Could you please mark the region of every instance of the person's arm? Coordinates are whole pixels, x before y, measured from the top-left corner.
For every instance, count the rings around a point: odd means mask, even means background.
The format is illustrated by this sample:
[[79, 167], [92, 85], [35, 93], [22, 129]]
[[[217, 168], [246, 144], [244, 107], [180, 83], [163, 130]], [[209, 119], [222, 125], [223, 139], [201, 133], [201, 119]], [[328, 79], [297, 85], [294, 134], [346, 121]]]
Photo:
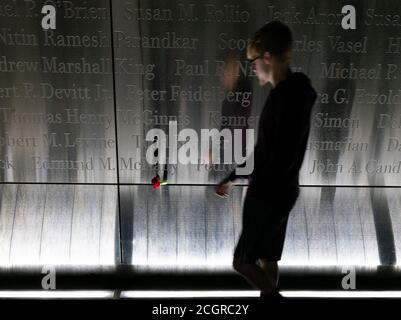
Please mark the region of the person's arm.
[[[249, 179], [250, 177], [249, 169], [248, 165], [252, 163], [252, 168], [251, 168], [253, 171], [253, 154], [251, 154], [251, 156], [247, 158], [247, 160], [241, 164], [236, 167], [230, 174], [219, 183], [217, 185], [215, 188], [215, 193], [219, 196], [224, 198], [228, 197], [229, 193], [234, 181], [239, 178]], [[248, 174], [242, 174], [238, 172], [245, 172]], [[241, 168], [241, 171], [236, 169]]]
[[299, 168], [302, 163], [305, 145], [304, 144], [308, 137], [310, 128], [310, 120], [311, 110], [316, 97], [316, 93], [312, 90], [304, 91], [298, 90], [293, 94], [282, 97], [283, 101], [278, 126], [278, 133], [279, 141], [275, 155], [275, 162], [280, 168], [279, 172], [284, 175], [284, 179], [294, 170], [299, 170]]
[[229, 193], [229, 191], [234, 181], [239, 178], [249, 178], [250, 174], [244, 175], [240, 175], [236, 173], [236, 169], [239, 167], [241, 168], [245, 168], [248, 160], [243, 163], [239, 165], [224, 179], [216, 186], [215, 191], [217, 195], [224, 198], [228, 197]]
[[245, 161], [241, 164], [237, 165], [235, 169], [231, 171], [231, 173], [220, 183], [233, 182], [238, 179], [249, 179], [250, 175], [251, 174], [237, 174], [237, 168], [245, 168], [247, 165], [247, 161]]

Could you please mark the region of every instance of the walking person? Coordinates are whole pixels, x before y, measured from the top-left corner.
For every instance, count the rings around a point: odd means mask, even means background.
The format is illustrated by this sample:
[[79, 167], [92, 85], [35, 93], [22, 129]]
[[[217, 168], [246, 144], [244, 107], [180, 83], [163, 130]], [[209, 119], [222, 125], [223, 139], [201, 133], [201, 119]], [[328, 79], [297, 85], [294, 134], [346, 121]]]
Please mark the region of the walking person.
[[[299, 72], [292, 72], [290, 68], [292, 37], [290, 29], [278, 20], [265, 25], [255, 33], [247, 48], [247, 57], [252, 64], [252, 68], [261, 86], [271, 85], [271, 89], [259, 119], [257, 140], [254, 151], [254, 171], [248, 176], [237, 175], [235, 170], [218, 184], [215, 191], [218, 196], [227, 197], [234, 181], [238, 178], [248, 178], [249, 182], [243, 208], [242, 231], [234, 252], [233, 268], [249, 281], [253, 286], [261, 290], [261, 297], [272, 297], [279, 296], [277, 287], [279, 277], [278, 262], [281, 258], [289, 214], [299, 195], [299, 171], [302, 165], [310, 129], [310, 121], [311, 111], [317, 95], [306, 75]], [[247, 163], [242, 163], [239, 167], [245, 167]]]

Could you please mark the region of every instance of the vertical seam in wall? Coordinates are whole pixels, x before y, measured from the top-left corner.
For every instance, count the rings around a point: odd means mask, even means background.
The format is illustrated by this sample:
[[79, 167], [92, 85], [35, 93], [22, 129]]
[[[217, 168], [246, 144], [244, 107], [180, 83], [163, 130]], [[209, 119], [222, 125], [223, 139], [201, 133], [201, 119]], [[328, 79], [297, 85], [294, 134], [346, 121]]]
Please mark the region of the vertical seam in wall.
[[41, 256], [42, 248], [43, 232], [45, 216], [46, 207], [47, 199], [48, 186], [46, 184], [45, 188], [46, 192], [45, 193], [45, 198], [43, 210], [42, 219], [41, 233], [40, 240], [39, 257], [38, 255], [39, 263], [41, 263]]
[[[118, 136], [118, 129], [117, 116], [116, 95], [115, 72], [114, 44], [113, 24], [112, 0], [110, 0], [109, 4], [110, 8], [109, 7], [110, 15], [110, 31], [112, 62], [111, 64], [112, 68], [112, 73], [113, 95], [113, 107], [114, 111], [115, 133], [115, 137], [116, 145], [115, 143], [116, 149], [115, 147], [116, 153], [116, 167], [117, 189], [118, 203], [121, 204], [120, 197], [120, 189], [119, 172], [120, 174], [119, 165]], [[122, 264], [122, 246], [121, 223], [121, 207], [119, 204], [118, 208], [119, 222], [119, 232], [120, 254], [120, 264]]]
[[146, 197], [146, 232], [147, 241], [146, 242], [146, 263], [148, 266], [149, 262], [149, 240], [150, 242], [149, 233], [149, 200], [148, 202], [149, 198], [150, 197]]
[[71, 264], [71, 258], [72, 240], [72, 236], [73, 226], [74, 218], [75, 202], [76, 186], [74, 186], [73, 189], [73, 202], [71, 216], [70, 236], [69, 247], [69, 261]]
[[[177, 206], [175, 212], [176, 228], [175, 232], [176, 238], [176, 265], [177, 267], [178, 259], [178, 203], [177, 201], [173, 201], [175, 202]], [[171, 209], [171, 205], [169, 206]], [[171, 203], [171, 201], [169, 202]], [[181, 193], [181, 190], [180, 191]], [[170, 200], [170, 197], [169, 198]]]
[[363, 228], [362, 223], [361, 211], [359, 203], [359, 196], [357, 196], [357, 207], [358, 213], [360, 224], [362, 238], [363, 248], [364, 256], [364, 260], [365, 264], [367, 262], [366, 255], [365, 240]]
[[337, 237], [336, 231], [337, 231], [336, 227], [336, 223], [334, 217], [334, 207], [332, 202], [331, 207], [331, 214], [334, 230], [334, 240], [336, 256], [336, 261], [337, 265], [339, 263], [338, 254]]
[[9, 264], [11, 264], [11, 253], [14, 233], [14, 229], [16, 216], [16, 211], [18, 200], [18, 199], [20, 192], [20, 185], [17, 185], [17, 191], [15, 199], [14, 211], [13, 218], [12, 230], [10, 242], [9, 249]]
[[102, 199], [100, 212], [99, 233], [98, 250], [98, 264], [101, 264], [101, 246], [102, 230], [102, 226], [103, 212], [105, 197], [105, 187], [103, 184], [102, 195]]
[[205, 251], [204, 255], [205, 263], [207, 262], [207, 231], [207, 212], [205, 202], [202, 203], [204, 203], [203, 208], [204, 218], [204, 222], [205, 238]]
[[306, 214], [305, 201], [303, 201], [303, 211], [305, 220], [305, 224], [306, 240], [307, 246], [308, 260], [308, 264], [310, 260], [310, 252], [309, 239], [308, 222], [307, 216]]
[[[236, 231], [235, 224], [235, 217], [234, 202], [234, 198], [235, 197], [231, 196], [231, 205], [230, 209], [232, 217], [233, 227], [233, 248], [235, 248], [236, 241], [235, 232]], [[232, 192], [235, 190], [230, 191]]]

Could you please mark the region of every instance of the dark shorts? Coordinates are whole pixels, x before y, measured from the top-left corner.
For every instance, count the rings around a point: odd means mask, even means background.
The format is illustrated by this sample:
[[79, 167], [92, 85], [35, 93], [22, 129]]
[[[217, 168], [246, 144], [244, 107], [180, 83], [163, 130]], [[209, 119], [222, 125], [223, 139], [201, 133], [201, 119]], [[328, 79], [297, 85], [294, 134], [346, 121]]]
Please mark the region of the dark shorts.
[[269, 261], [279, 261], [282, 254], [289, 214], [295, 204], [299, 194], [299, 190], [288, 192], [284, 192], [278, 196], [262, 198], [253, 196], [248, 190], [246, 195], [243, 207], [243, 212], [242, 231], [234, 253], [234, 258], [239, 262], [253, 264], [259, 259], [266, 259]]

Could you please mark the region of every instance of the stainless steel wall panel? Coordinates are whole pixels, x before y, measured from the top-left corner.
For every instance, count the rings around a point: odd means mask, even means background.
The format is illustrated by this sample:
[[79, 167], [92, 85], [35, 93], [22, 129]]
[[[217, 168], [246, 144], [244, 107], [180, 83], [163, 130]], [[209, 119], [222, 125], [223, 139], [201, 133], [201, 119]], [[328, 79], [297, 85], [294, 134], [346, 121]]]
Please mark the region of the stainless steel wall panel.
[[[70, 263], [75, 264], [87, 264], [91, 265], [104, 264], [115, 264], [115, 233], [109, 229], [117, 226], [116, 211], [116, 207], [113, 203], [113, 198], [115, 198], [116, 188], [112, 186], [93, 186], [89, 187], [80, 185], [75, 188], [73, 219], [71, 227], [71, 236]], [[106, 226], [108, 221], [112, 222], [110, 226]]]
[[[148, 265], [161, 269], [175, 268], [177, 260], [177, 198], [173, 195], [178, 191], [173, 188], [162, 188], [156, 190], [152, 193], [148, 193], [148, 205], [147, 209], [148, 219]], [[144, 188], [150, 188], [148, 185]]]
[[73, 216], [74, 204], [75, 186], [67, 185], [53, 185], [47, 187], [47, 191], [45, 195], [46, 203], [44, 215], [43, 228], [41, 240], [40, 263], [46, 265], [55, 265], [70, 264], [71, 228]]
[[234, 223], [234, 238], [235, 240], [239, 239], [240, 234], [242, 229], [242, 216], [243, 202], [246, 193], [247, 187], [243, 187], [237, 186], [239, 187], [234, 187], [231, 192], [232, 192], [232, 207]]
[[380, 263], [378, 252], [378, 247], [376, 231], [375, 224], [373, 216], [373, 212], [371, 199], [369, 195], [371, 190], [367, 188], [359, 188], [357, 194], [358, 194], [357, 198], [359, 211], [361, 218], [362, 231], [364, 240], [364, 244], [366, 255], [366, 264], [375, 265]]
[[306, 213], [307, 208], [305, 208], [304, 197], [304, 189], [302, 189], [296, 203], [293, 208], [289, 217], [285, 240], [283, 253], [282, 258], [282, 264], [293, 265], [307, 265], [309, 262], [309, 257], [310, 253], [309, 244], [308, 226], [307, 222]]
[[207, 246], [206, 239], [207, 230], [206, 229], [206, 220], [207, 204], [208, 202], [203, 195], [206, 190], [206, 187], [173, 187], [178, 191], [177, 206], [177, 265], [180, 266], [196, 267], [204, 264], [205, 262]]
[[401, 255], [401, 236], [399, 231], [401, 230], [401, 189], [391, 189], [387, 193], [388, 204], [391, 218], [391, 223], [394, 234], [394, 240], [397, 258], [397, 263], [399, 266], [400, 262], [399, 262]]
[[313, 264], [337, 264], [338, 258], [336, 236], [333, 217], [332, 204], [328, 198], [333, 195], [334, 190], [321, 188], [305, 188], [303, 192], [308, 232], [309, 262]]
[[[150, 143], [145, 141], [146, 132], [155, 127], [168, 132], [167, 123], [155, 119], [185, 117], [177, 129], [192, 128], [199, 134], [201, 128], [221, 130], [223, 126], [217, 120], [220, 116], [249, 117], [257, 119], [269, 89], [257, 87], [253, 72], [244, 71], [248, 78], [252, 101], [251, 106], [226, 110], [222, 101], [202, 99], [196, 102], [185, 99], [169, 99], [169, 90], [175, 86], [194, 92], [194, 88], [224, 90], [224, 68], [215, 71], [215, 65], [221, 63], [227, 68], [231, 54], [238, 54], [236, 60], [241, 62], [243, 70], [247, 70], [245, 55], [246, 41], [255, 30], [267, 21], [281, 18], [291, 27], [294, 36], [293, 68], [308, 73], [319, 94], [311, 120], [311, 134], [300, 178], [301, 184], [356, 185], [399, 185], [398, 153], [396, 149], [399, 141], [391, 138], [399, 136], [399, 105], [397, 101], [398, 88], [396, 82], [399, 69], [396, 55], [397, 45], [391, 45], [400, 33], [398, 29], [389, 25], [381, 26], [380, 16], [391, 7], [387, 4], [378, 4], [374, 1], [357, 2], [358, 13], [361, 17], [357, 32], [351, 33], [341, 29], [337, 13], [339, 6], [329, 2], [313, 1], [306, 3], [297, 0], [290, 4], [280, 1], [272, 1], [264, 5], [254, 0], [223, 5], [217, 1], [202, 3], [154, 1], [143, 3], [114, 3], [115, 53], [118, 60], [132, 59], [142, 66], [153, 66], [153, 72], [128, 72], [120, 67], [116, 75], [118, 119], [122, 162], [126, 163], [120, 171], [123, 182], [149, 182], [154, 173], [144, 157], [146, 150]], [[222, 178], [223, 174], [218, 168], [207, 169], [202, 165], [181, 165], [168, 166], [168, 178], [171, 183], [213, 183]], [[140, 48], [141, 41], [168, 39], [172, 35], [194, 39], [196, 48], [154, 47], [148, 41]], [[383, 39], [381, 28], [387, 28], [389, 36]], [[376, 77], [363, 76], [369, 69]], [[253, 121], [249, 128], [256, 129], [257, 121]], [[193, 10], [193, 18], [183, 15]], [[221, 13], [226, 20], [222, 21], [216, 17]], [[156, 15], [156, 11], [165, 14], [164, 18]], [[239, 14], [243, 14], [245, 21], [240, 21]], [[230, 168], [226, 167], [222, 171], [227, 173]], [[241, 88], [236, 88], [236, 92], [241, 92]], [[292, 14], [298, 18], [291, 19]]]
[[120, 233], [119, 226], [120, 218], [118, 213], [119, 207], [117, 190], [117, 186], [104, 186], [104, 190], [102, 204], [100, 231], [99, 258], [99, 265], [115, 265], [116, 263], [120, 263]]
[[149, 194], [149, 187], [131, 186], [133, 187], [124, 186], [121, 188], [122, 196], [122, 201], [121, 205], [122, 211], [122, 217], [124, 222], [122, 231], [123, 231], [122, 235], [124, 247], [123, 248], [123, 262], [128, 264], [141, 265], [148, 265], [148, 252], [149, 216], [148, 208]]
[[13, 230], [13, 226], [15, 218], [15, 213], [18, 185], [0, 185], [1, 198], [0, 209], [0, 260], [2, 266], [10, 264], [9, 263], [12, 234]]
[[237, 239], [234, 238], [235, 232], [234, 227], [235, 225], [233, 205], [231, 197], [224, 199], [217, 197], [213, 193], [214, 188], [210, 188], [205, 191], [205, 195], [208, 203], [206, 214], [206, 263], [212, 267], [217, 266], [215, 267], [231, 265], [234, 246]]
[[[4, 4], [16, 9], [17, 16], [3, 16], [0, 23], [1, 36], [0, 47], [1, 51], [0, 102], [0, 159], [7, 164], [1, 166], [0, 181], [19, 182], [116, 182], [116, 164], [113, 91], [109, 7], [109, 0], [64, 2], [58, 6], [56, 29], [43, 30], [41, 24], [42, 16], [40, 3], [32, 2], [36, 5], [32, 11], [27, 9], [26, 2], [6, 1]], [[97, 16], [96, 19], [82, 17], [86, 8]]]
[[[2, 267], [40, 264], [71, 265], [114, 265], [120, 254], [116, 186], [2, 185], [1, 210]], [[171, 186], [155, 190], [148, 186], [122, 186], [122, 263], [153, 269], [212, 269], [217, 268], [230, 269], [233, 250], [241, 229], [242, 209], [238, 204], [246, 188], [234, 187], [233, 193], [237, 198], [222, 199], [213, 195], [213, 187], [195, 187]], [[393, 244], [395, 257], [399, 256], [398, 189], [389, 188], [379, 196], [387, 201], [392, 223], [391, 228], [394, 238], [394, 244], [385, 241], [388, 220], [374, 217], [374, 210], [369, 200], [372, 192], [371, 187], [354, 191], [315, 187], [303, 189], [290, 215], [281, 265], [304, 265], [308, 266], [337, 265], [352, 265], [373, 266], [386, 263], [386, 258], [391, 257]], [[330, 197], [335, 201], [330, 204]]]
[[[167, 165], [167, 179], [170, 184], [153, 191], [149, 183], [157, 170], [144, 158], [151, 143], [144, 138], [151, 129], [160, 129], [169, 135], [168, 120], [178, 120], [178, 131], [191, 128], [200, 136], [201, 129], [256, 129], [260, 112], [270, 89], [259, 86], [245, 56], [246, 42], [254, 31], [268, 21], [281, 19], [289, 25], [294, 35], [293, 70], [305, 72], [318, 92], [318, 98], [311, 117], [311, 130], [303, 166], [300, 173], [301, 194], [290, 216], [282, 264], [311, 266], [355, 264], [370, 265], [398, 265], [401, 247], [400, 182], [401, 110], [400, 71], [401, 33], [397, 14], [401, 9], [400, 1], [356, 1], [357, 31], [342, 30], [339, 18], [341, 7], [338, 3], [326, 1], [286, 1], [272, 0], [267, 3], [254, 0], [225, 3], [215, 0], [200, 2], [163, 0], [139, 1], [78, 0], [62, 2], [58, 9], [56, 30], [42, 30], [39, 3], [35, 9], [39, 15], [29, 15], [23, 2], [3, 0], [19, 14], [2, 16], [0, 26], [0, 181], [16, 185], [0, 184], [0, 266], [9, 266], [45, 263], [58, 264], [115, 264], [121, 258], [123, 263], [163, 269], [231, 267], [232, 253], [241, 230], [243, 200], [247, 186], [235, 186], [229, 199], [217, 198], [213, 193], [213, 184], [220, 181], [233, 166], [176, 163]], [[213, 95], [217, 93], [242, 95], [240, 100], [232, 103]], [[86, 7], [95, 18], [79, 18], [77, 8]], [[229, 118], [251, 120], [247, 126], [224, 122]], [[198, 154], [199, 162], [210, 160], [211, 148]], [[245, 104], [244, 93], [249, 93], [249, 104]], [[161, 166], [158, 174], [163, 175], [165, 167]], [[108, 9], [111, 2], [113, 22]], [[18, 184], [36, 182], [44, 185]]]
[[44, 215], [45, 207], [46, 192], [47, 186], [43, 185], [20, 185], [18, 187], [15, 214], [15, 218], [11, 238], [11, 246], [10, 259], [9, 263], [14, 266], [17, 265], [36, 265], [40, 263], [40, 254]]
[[344, 264], [350, 263], [357, 264], [365, 264], [364, 242], [357, 199], [357, 190], [348, 188], [340, 188], [336, 189], [333, 201], [333, 217], [335, 228], [336, 240], [338, 256], [338, 264]]

